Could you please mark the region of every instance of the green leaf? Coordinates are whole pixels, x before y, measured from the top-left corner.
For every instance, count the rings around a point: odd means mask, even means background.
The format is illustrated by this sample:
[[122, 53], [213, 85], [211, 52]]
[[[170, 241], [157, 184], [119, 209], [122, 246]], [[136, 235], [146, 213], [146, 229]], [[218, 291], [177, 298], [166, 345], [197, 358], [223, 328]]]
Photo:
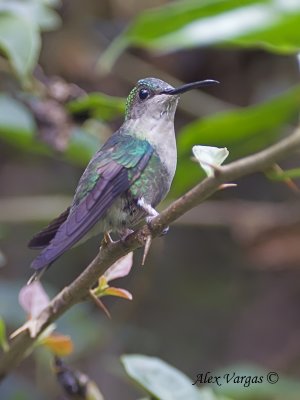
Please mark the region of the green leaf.
[[[229, 142], [235, 151], [234, 158], [262, 148], [278, 137], [278, 129], [288, 122], [292, 122], [293, 118], [297, 116], [299, 112], [300, 92], [300, 86], [296, 86], [290, 90], [270, 100], [263, 103], [227, 112], [224, 112], [195, 121], [187, 125], [180, 131], [178, 141], [179, 155], [190, 154], [192, 146], [197, 143], [201, 143], [201, 145], [215, 145], [221, 147], [226, 146]], [[248, 140], [252, 145], [250, 150]], [[230, 147], [230, 155], [233, 156], [232, 151]]]
[[5, 352], [8, 351], [9, 347], [6, 337], [6, 329], [4, 320], [0, 317], [0, 345]]
[[281, 172], [277, 171], [279, 172], [271, 171], [273, 172], [267, 172], [266, 175], [268, 178], [273, 180], [278, 181], [289, 179], [295, 179], [300, 177], [300, 168], [295, 168], [293, 169], [285, 170]]
[[47, 31], [56, 28], [60, 25], [60, 19], [57, 13], [51, 8], [59, 5], [60, 1], [53, 2], [42, 0], [28, 0], [25, 2], [22, 0], [0, 0], [0, 12], [10, 13], [10, 14], [18, 16], [37, 26], [42, 30], [46, 30]]
[[[47, 145], [39, 141], [36, 137], [36, 126], [33, 117], [28, 109], [21, 103], [9, 96], [0, 93], [0, 139], [16, 147], [21, 150], [43, 155], [52, 155], [54, 154]], [[75, 128], [71, 135], [69, 145], [63, 155], [66, 160], [81, 166], [86, 166], [90, 159], [102, 144], [101, 138], [92, 135], [79, 128]]]
[[32, 72], [37, 62], [39, 55], [41, 43], [40, 30], [50, 30], [58, 27], [60, 23], [60, 19], [57, 13], [50, 8], [58, 3], [49, 2], [41, 0], [29, 0], [25, 2], [20, 0], [0, 0], [0, 50], [10, 62], [16, 74], [23, 83], [26, 83]]
[[198, 389], [193, 385], [191, 380], [181, 372], [158, 358], [139, 355], [123, 355], [121, 360], [128, 375], [134, 380], [152, 396], [156, 399], [165, 400], [180, 400], [184, 399], [195, 400], [201, 400], [202, 397]]
[[0, 139], [4, 140], [9, 143], [14, 145], [21, 149], [28, 149], [32, 150], [37, 149], [42, 152], [46, 152], [46, 146], [38, 143], [34, 141], [34, 133], [36, 129], [34, 120], [29, 110], [25, 106], [8, 95], [0, 94]]
[[7, 57], [19, 78], [24, 82], [31, 73], [36, 64], [40, 49], [40, 36], [37, 26], [26, 19], [16, 14], [12, 14], [4, 12], [0, 12], [0, 48]]
[[300, 49], [300, 37], [299, 33], [300, 19], [300, 2], [291, 0], [207, 0], [197, 1], [177, 1], [158, 8], [147, 10], [139, 15], [136, 19], [120, 37], [115, 40], [102, 57], [104, 64], [112, 63], [125, 47], [129, 45], [134, 45], [165, 52], [175, 51], [179, 49], [211, 45], [241, 46], [267, 49], [279, 53], [297, 53]]
[[104, 120], [110, 120], [116, 117], [124, 114], [125, 110], [125, 100], [122, 98], [110, 96], [100, 93], [92, 93], [88, 95], [72, 101], [67, 104], [67, 109], [74, 115], [81, 115], [90, 117], [97, 118]]
[[178, 165], [173, 186], [173, 192], [180, 193], [199, 181], [204, 175], [200, 173], [198, 166], [191, 161], [192, 148], [194, 144], [208, 145], [220, 147], [227, 147], [230, 153], [230, 160], [235, 159], [257, 151], [267, 146], [275, 141], [278, 137], [281, 129], [284, 125], [293, 120], [299, 114], [300, 90], [300, 85], [281, 95], [264, 103], [228, 112], [224, 112], [199, 120], [197, 120], [187, 125], [180, 131], [177, 142], [178, 144]]
[[28, 109], [19, 102], [12, 98], [10, 95], [0, 94], [0, 138], [3, 138], [12, 143], [18, 142], [19, 145], [27, 145], [31, 142], [35, 128], [35, 124], [33, 119]]
[[68, 147], [64, 153], [64, 156], [67, 160], [82, 166], [86, 166], [87, 164], [95, 153], [100, 147], [102, 143], [100, 138], [92, 135], [79, 128], [75, 128], [72, 133], [69, 143]]

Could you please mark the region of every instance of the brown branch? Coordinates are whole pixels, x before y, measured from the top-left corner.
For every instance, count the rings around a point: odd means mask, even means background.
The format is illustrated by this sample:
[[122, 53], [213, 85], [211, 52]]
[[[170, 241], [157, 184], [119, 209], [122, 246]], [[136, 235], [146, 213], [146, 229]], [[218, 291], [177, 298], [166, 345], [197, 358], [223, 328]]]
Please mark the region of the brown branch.
[[[115, 261], [129, 252], [143, 246], [150, 233], [153, 238], [161, 234], [164, 228], [169, 225], [185, 213], [210, 196], [219, 189], [221, 184], [233, 181], [246, 175], [265, 170], [294, 151], [300, 150], [300, 127], [288, 137], [274, 145], [260, 152], [223, 166], [218, 171], [217, 176], [207, 178], [166, 208], [160, 215], [153, 219], [150, 225], [146, 225], [136, 232], [127, 237], [125, 241], [113, 243], [101, 248], [98, 254], [86, 269], [68, 286], [63, 289], [40, 314], [37, 319], [37, 336], [75, 304], [84, 300], [88, 297], [90, 288], [97, 280]], [[0, 360], [0, 379], [5, 377], [8, 373], [14, 369], [29, 352], [36, 339], [30, 337], [28, 331], [24, 331], [11, 341], [9, 351], [4, 354]]]

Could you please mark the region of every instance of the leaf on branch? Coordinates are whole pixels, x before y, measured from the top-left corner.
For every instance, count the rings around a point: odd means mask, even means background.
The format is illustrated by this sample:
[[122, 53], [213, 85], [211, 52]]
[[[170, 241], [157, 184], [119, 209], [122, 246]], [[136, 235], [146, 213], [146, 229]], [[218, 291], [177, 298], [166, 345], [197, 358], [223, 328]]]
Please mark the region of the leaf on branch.
[[272, 167], [265, 171], [265, 175], [268, 179], [276, 181], [282, 181], [294, 192], [299, 194], [300, 190], [299, 186], [292, 180], [300, 177], [300, 168], [296, 168], [287, 170], [283, 170], [278, 164], [274, 164]]
[[73, 343], [70, 337], [65, 335], [59, 334], [54, 333], [40, 340], [39, 343], [47, 348], [54, 354], [58, 356], [66, 356], [72, 353], [73, 351]]
[[98, 286], [90, 291], [90, 295], [93, 300], [106, 314], [110, 319], [110, 313], [99, 298], [105, 296], [112, 296], [124, 298], [132, 301], [132, 294], [128, 291], [121, 288], [112, 287], [107, 283], [115, 279], [127, 276], [131, 270], [133, 261], [133, 252], [131, 252], [126, 255], [122, 257], [118, 260], [99, 278], [98, 282]]
[[[10, 336], [11, 339], [28, 330], [31, 338], [36, 338], [39, 332], [41, 327], [41, 323], [38, 318], [37, 318], [40, 314], [48, 305], [50, 301], [48, 296], [43, 287], [39, 281], [32, 282], [32, 284], [22, 287], [19, 293], [19, 303], [23, 309], [27, 314], [29, 319], [23, 325], [13, 332]], [[55, 329], [55, 325], [51, 324], [45, 332], [43, 333], [43, 337], [45, 337], [51, 333]]]
[[269, 179], [279, 181], [289, 179], [293, 179], [300, 178], [300, 168], [295, 168], [286, 170], [279, 169], [281, 170], [275, 169], [271, 169], [265, 173], [266, 175]]
[[[35, 338], [39, 335], [41, 327], [41, 322], [38, 317], [41, 313], [49, 304], [50, 300], [42, 285], [38, 280], [28, 285], [24, 286], [19, 293], [19, 302], [21, 306], [28, 315], [30, 319], [10, 335], [11, 339], [28, 329], [31, 338]], [[36, 344], [45, 346], [56, 355], [62, 356], [69, 355], [73, 350], [73, 343], [70, 337], [60, 334], [52, 334], [56, 327], [55, 324], [51, 324], [40, 336]]]
[[192, 149], [194, 155], [196, 159], [208, 177], [210, 176], [214, 176], [215, 171], [218, 169], [228, 156], [229, 152], [226, 147], [222, 148], [207, 146], [195, 145]]
[[26, 311], [30, 318], [35, 319], [41, 312], [41, 311], [47, 307], [50, 301], [48, 296], [40, 282], [36, 281], [28, 285], [24, 286], [21, 290], [19, 294], [19, 302], [22, 308]]
[[132, 300], [132, 294], [128, 291], [124, 289], [121, 288], [109, 287], [105, 290], [104, 294], [105, 293], [104, 295], [108, 295], [118, 297], [124, 298], [130, 300]]
[[107, 282], [109, 282], [115, 279], [127, 276], [130, 272], [132, 267], [133, 261], [133, 252], [131, 252], [126, 255], [118, 260], [104, 273], [104, 277], [105, 277]]

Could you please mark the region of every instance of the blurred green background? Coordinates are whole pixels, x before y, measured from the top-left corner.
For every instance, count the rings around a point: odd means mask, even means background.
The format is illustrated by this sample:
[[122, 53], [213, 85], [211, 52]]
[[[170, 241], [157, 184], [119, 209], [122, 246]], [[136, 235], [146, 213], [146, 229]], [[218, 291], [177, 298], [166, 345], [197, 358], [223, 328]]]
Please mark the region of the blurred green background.
[[[300, 29], [300, 0], [201, 0], [195, 1], [139, 0], [26, 0], [0, 0], [0, 314], [10, 332], [24, 322], [25, 315], [18, 303], [18, 292], [30, 276], [29, 265], [35, 254], [26, 247], [30, 237], [69, 204], [78, 180], [89, 159], [105, 140], [122, 123], [125, 98], [138, 79], [150, 76], [158, 77], [174, 85], [208, 78], [220, 80], [221, 84], [202, 91], [194, 91], [182, 96], [176, 116], [178, 152], [178, 169], [167, 204], [205, 177], [191, 158], [191, 147], [196, 144], [227, 147], [232, 160], [260, 150], [291, 132], [298, 121], [300, 98], [299, 71]], [[300, 399], [300, 223], [299, 192], [274, 174], [258, 174], [240, 179], [237, 187], [218, 193], [175, 223], [166, 237], [155, 240], [145, 267], [141, 267], [141, 252], [136, 252], [133, 272], [117, 284], [133, 292], [133, 302], [117, 299], [103, 299], [113, 316], [111, 321], [92, 304], [76, 306], [58, 321], [58, 330], [72, 337], [76, 348], [66, 362], [86, 373], [97, 383], [107, 400], [133, 400], [148, 395], [128, 379], [120, 362], [120, 355], [134, 353], [158, 357], [185, 373], [192, 382], [200, 372], [236, 371], [254, 375], [276, 370], [280, 377], [278, 384], [230, 385], [202, 389], [193, 398], [212, 399]], [[36, 350], [0, 387], [0, 400], [66, 399], [49, 368], [49, 355]], [[44, 277], [45, 289], [52, 296], [76, 277], [96, 254], [101, 238], [97, 238], [65, 254]], [[173, 399], [174, 382], [161, 379], [166, 391], [162, 394], [142, 384], [157, 399]], [[281, 164], [282, 169], [292, 169], [297, 184], [299, 157], [294, 155]]]

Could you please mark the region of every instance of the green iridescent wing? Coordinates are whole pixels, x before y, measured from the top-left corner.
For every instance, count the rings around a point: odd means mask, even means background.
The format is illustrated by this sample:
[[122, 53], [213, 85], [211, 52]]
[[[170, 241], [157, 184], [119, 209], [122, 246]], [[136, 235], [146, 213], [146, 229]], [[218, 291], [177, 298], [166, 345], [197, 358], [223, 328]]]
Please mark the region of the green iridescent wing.
[[71, 209], [66, 221], [62, 223], [54, 237], [50, 243], [38, 256], [30, 266], [36, 270], [39, 270], [50, 264], [68, 249], [81, 239], [101, 218], [116, 199], [123, 193], [127, 191], [130, 187], [139, 177], [147, 165], [153, 153], [153, 149], [149, 143], [143, 140], [136, 139], [131, 136], [117, 133], [111, 137], [91, 161], [81, 178], [79, 182]]

